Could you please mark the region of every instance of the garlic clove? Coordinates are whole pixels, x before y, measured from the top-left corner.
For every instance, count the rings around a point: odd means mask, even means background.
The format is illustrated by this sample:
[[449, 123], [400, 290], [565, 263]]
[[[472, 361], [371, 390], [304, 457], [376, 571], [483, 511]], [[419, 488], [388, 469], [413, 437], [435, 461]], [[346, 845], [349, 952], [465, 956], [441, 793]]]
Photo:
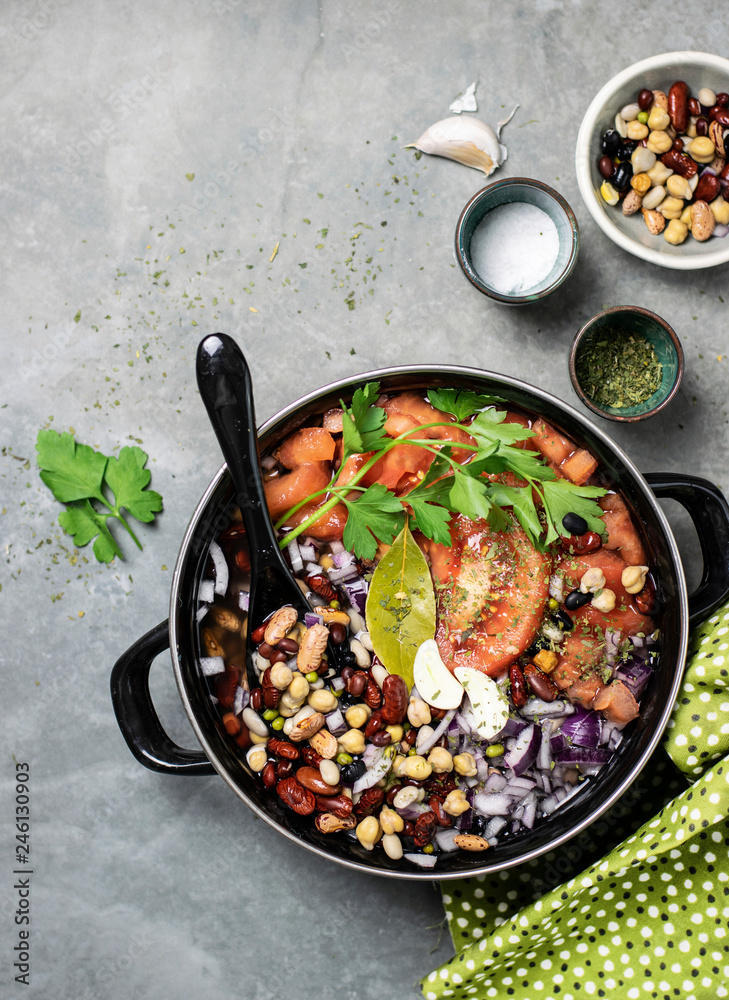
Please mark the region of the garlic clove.
[[435, 640], [425, 640], [419, 647], [416, 653], [413, 669], [414, 683], [419, 695], [427, 704], [440, 709], [453, 709], [459, 706], [463, 698], [464, 688], [455, 678], [443, 661]]
[[476, 728], [483, 739], [491, 739], [502, 731], [509, 718], [509, 703], [503, 689], [489, 676], [473, 667], [456, 667], [454, 671], [456, 677], [463, 686], [469, 699], [472, 713], [476, 721]]
[[495, 132], [486, 124], [475, 118], [462, 118], [455, 116], [442, 120], [429, 127], [418, 140], [404, 148], [415, 148], [430, 155], [437, 155], [445, 157], [482, 171], [488, 176], [502, 164], [507, 157], [506, 147], [500, 144]]

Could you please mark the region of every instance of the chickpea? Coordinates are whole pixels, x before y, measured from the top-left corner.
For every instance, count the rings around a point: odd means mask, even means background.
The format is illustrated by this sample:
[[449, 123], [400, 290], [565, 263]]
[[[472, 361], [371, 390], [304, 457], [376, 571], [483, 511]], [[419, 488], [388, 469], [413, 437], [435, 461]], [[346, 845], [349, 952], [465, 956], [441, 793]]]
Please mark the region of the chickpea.
[[322, 688], [311, 692], [308, 698], [308, 704], [318, 712], [325, 714], [334, 710], [338, 705], [338, 700], [334, 694], [330, 691]]
[[292, 675], [292, 680], [288, 687], [286, 692], [293, 701], [304, 701], [308, 695], [310, 690], [310, 686], [304, 675], [298, 672]]
[[351, 754], [360, 754], [364, 752], [365, 746], [365, 740], [364, 735], [359, 729], [350, 729], [338, 738], [338, 742], [341, 749], [345, 752]]
[[280, 691], [286, 690], [289, 686], [293, 678], [293, 671], [284, 663], [280, 662], [272, 665], [269, 677], [272, 685]]
[[344, 717], [348, 725], [353, 729], [360, 729], [365, 726], [372, 712], [370, 708], [364, 704], [356, 704], [348, 708], [344, 713]]
[[447, 749], [442, 747], [434, 747], [427, 758], [427, 762], [435, 773], [447, 773], [453, 770], [453, 757]]
[[648, 118], [647, 125], [650, 130], [655, 130], [662, 131], [666, 129], [670, 123], [670, 116], [666, 110], [654, 104], [651, 110]]
[[367, 816], [357, 826], [355, 831], [357, 838], [362, 846], [367, 850], [372, 850], [382, 834], [382, 830], [376, 817], [372, 816]]
[[592, 567], [586, 571], [581, 580], [580, 585], [580, 591], [583, 593], [595, 593], [605, 587], [606, 579], [602, 570], [597, 567]]
[[477, 773], [477, 769], [475, 759], [471, 753], [463, 752], [453, 757], [453, 763], [456, 773], [464, 777], [475, 777]]
[[668, 220], [678, 220], [684, 207], [683, 200], [669, 195], [661, 203], [658, 207], [658, 211]]
[[729, 224], [729, 202], [724, 199], [722, 195], [719, 195], [715, 200], [711, 202], [709, 206], [714, 216], [717, 223], [724, 224]]
[[387, 725], [386, 730], [390, 735], [392, 744], [397, 744], [403, 739], [404, 733], [402, 726], [398, 725]]
[[410, 701], [407, 711], [407, 716], [412, 726], [418, 728], [424, 725], [429, 725], [432, 717], [429, 707], [426, 702], [419, 698], [415, 698]]
[[689, 229], [687, 225], [678, 218], [672, 218], [669, 222], [664, 232], [664, 239], [669, 243], [673, 245], [678, 245], [684, 242], [688, 235]]
[[668, 131], [662, 130], [654, 130], [648, 135], [647, 142], [647, 148], [658, 155], [665, 153], [671, 148], [673, 141]]
[[616, 607], [616, 596], [614, 592], [608, 588], [603, 588], [592, 600], [592, 607], [601, 612], [610, 612]]
[[450, 815], [457, 816], [467, 811], [470, 807], [463, 790], [459, 789], [454, 789], [447, 796], [443, 804], [443, 810]]
[[648, 566], [636, 565], [634, 566], [627, 566], [623, 571], [621, 577], [621, 583], [627, 593], [632, 594], [638, 593], [644, 587], [648, 571]]
[[402, 832], [404, 828], [404, 819], [393, 809], [387, 806], [382, 809], [379, 818], [379, 822], [384, 834], [390, 834]]
[[264, 745], [254, 745], [247, 751], [246, 758], [249, 767], [256, 773], [260, 773], [266, 765], [268, 758], [268, 752]]
[[713, 159], [716, 153], [714, 144], [708, 136], [697, 136], [688, 144], [687, 151], [696, 162], [703, 163], [710, 163]]
[[423, 780], [430, 777], [433, 769], [426, 759], [420, 755], [416, 755], [405, 757], [400, 769], [400, 775], [418, 780]]

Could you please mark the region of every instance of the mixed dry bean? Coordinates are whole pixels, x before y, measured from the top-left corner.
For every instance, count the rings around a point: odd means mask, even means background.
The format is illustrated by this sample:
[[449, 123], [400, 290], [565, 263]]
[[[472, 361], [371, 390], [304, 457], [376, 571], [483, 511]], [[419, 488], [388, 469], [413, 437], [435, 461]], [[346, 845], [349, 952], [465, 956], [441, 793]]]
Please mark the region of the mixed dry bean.
[[602, 134], [598, 170], [603, 179], [600, 190], [603, 201], [612, 206], [621, 205], [623, 214], [629, 216], [641, 212], [648, 230], [674, 245], [682, 244], [689, 235], [701, 243], [713, 235], [726, 237], [729, 221], [729, 93], [717, 93], [704, 87], [693, 97], [685, 81], [675, 81], [667, 91], [642, 89], [634, 101], [619, 109], [612, 127]]

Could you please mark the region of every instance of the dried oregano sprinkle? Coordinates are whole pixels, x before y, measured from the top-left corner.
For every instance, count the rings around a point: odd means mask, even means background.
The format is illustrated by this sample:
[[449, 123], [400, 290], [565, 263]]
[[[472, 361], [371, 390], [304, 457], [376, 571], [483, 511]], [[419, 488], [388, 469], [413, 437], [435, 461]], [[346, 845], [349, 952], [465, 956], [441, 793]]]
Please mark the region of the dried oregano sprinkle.
[[586, 340], [576, 356], [575, 371], [579, 383], [586, 395], [598, 405], [621, 409], [641, 404], [651, 397], [660, 386], [662, 379], [662, 366], [652, 345], [644, 336], [619, 328], [606, 327]]

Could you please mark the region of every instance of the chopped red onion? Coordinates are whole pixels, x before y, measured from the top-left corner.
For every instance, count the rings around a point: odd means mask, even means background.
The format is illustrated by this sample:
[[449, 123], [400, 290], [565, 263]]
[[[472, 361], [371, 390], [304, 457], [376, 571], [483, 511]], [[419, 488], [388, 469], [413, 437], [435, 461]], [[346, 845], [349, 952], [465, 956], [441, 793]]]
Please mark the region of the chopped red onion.
[[201, 604], [198, 608], [196, 612], [196, 620], [198, 623], [205, 617], [209, 610], [210, 604]]
[[608, 629], [605, 632], [605, 658], [608, 665], [614, 667], [619, 658], [619, 649], [622, 638], [622, 632], [618, 630]]
[[591, 748], [597, 748], [601, 741], [601, 717], [599, 713], [579, 706], [574, 713], [563, 722], [559, 731], [552, 736], [551, 745], [553, 753], [570, 746], [577, 746]]
[[549, 596], [562, 604], [564, 597], [564, 581], [562, 576], [558, 574], [551, 574], [549, 582]]
[[608, 749], [595, 748], [580, 746], [568, 746], [555, 752], [555, 759], [563, 764], [570, 765], [584, 764], [589, 765], [606, 764], [612, 755], [612, 751]]
[[334, 692], [341, 691], [346, 687], [346, 683], [344, 679], [339, 676], [336, 676], [331, 680], [330, 685]]
[[325, 716], [328, 730], [332, 735], [337, 736], [341, 735], [348, 730], [348, 726], [340, 709], [336, 708]]
[[250, 697], [249, 691], [241, 686], [238, 686], [235, 693], [233, 707], [233, 713], [236, 715], [240, 714], [249, 703]]
[[214, 565], [215, 575], [214, 592], [219, 595], [225, 595], [228, 586], [229, 578], [229, 572], [227, 562], [224, 554], [217, 542], [211, 541], [209, 549], [209, 553]]
[[329, 544], [330, 551], [333, 555], [345, 551], [345, 547], [342, 541], [338, 540], [332, 540]]
[[508, 820], [500, 816], [494, 816], [487, 824], [484, 831], [484, 838], [490, 842], [492, 838], [497, 836], [504, 828], [507, 824]]
[[461, 832], [455, 827], [450, 828], [438, 829], [434, 836], [436, 843], [441, 851], [446, 853], [459, 849], [454, 842], [454, 838]]
[[392, 766], [393, 760], [392, 756], [384, 754], [384, 748], [374, 748], [380, 751], [379, 756], [375, 758], [373, 762], [361, 777], [356, 780], [352, 787], [352, 790], [354, 794], [364, 791], [370, 788], [385, 777]]
[[310, 561], [305, 563], [304, 570], [307, 575], [320, 575], [322, 571], [320, 565], [316, 562], [312, 562]]
[[305, 544], [299, 543], [299, 552], [301, 557], [304, 562], [317, 564], [317, 553], [315, 547], [310, 543]]
[[204, 676], [212, 676], [224, 672], [225, 668], [223, 657], [217, 656], [212, 657], [201, 657], [198, 662]]
[[397, 810], [398, 814], [402, 816], [403, 819], [415, 821], [421, 815], [426, 812], [430, 812], [430, 806], [421, 802], [413, 801], [413, 802]]
[[438, 858], [437, 854], [404, 853], [403, 857], [407, 860], [421, 867], [427, 868], [434, 867], [437, 862]]
[[576, 707], [563, 699], [557, 699], [552, 702], [546, 702], [538, 698], [534, 697], [529, 699], [525, 705], [520, 709], [521, 714], [528, 719], [535, 719], [543, 717], [572, 715]]
[[540, 747], [537, 759], [537, 767], [542, 770], [548, 771], [551, 769], [552, 757], [551, 752], [550, 739], [553, 723], [553, 719], [546, 719], [542, 726], [542, 735]]
[[342, 584], [357, 577], [359, 572], [355, 562], [338, 569], [329, 569], [328, 574], [329, 579], [334, 585]]
[[712, 235], [715, 237], [722, 238], [726, 237], [729, 232], [729, 226], [725, 224], [716, 223]]
[[338, 569], [344, 568], [356, 562], [354, 555], [346, 550], [333, 552], [331, 557], [335, 567]]
[[644, 660], [635, 656], [630, 659], [619, 667], [615, 675], [618, 680], [622, 681], [631, 692], [637, 701], [639, 701], [653, 673], [652, 666]]
[[294, 573], [300, 573], [303, 571], [304, 567], [303, 559], [300, 550], [299, 543], [294, 539], [286, 545], [286, 549], [291, 565], [292, 569]]
[[517, 739], [513, 748], [506, 753], [504, 760], [506, 767], [512, 769], [516, 775], [520, 775], [534, 763], [541, 743], [541, 731], [539, 727], [533, 724], [525, 729]]
[[481, 792], [474, 795], [473, 808], [482, 815], [487, 816], [493, 816], [495, 815], [506, 816], [510, 815], [512, 807], [512, 799], [500, 792], [492, 793]]
[[322, 624], [323, 620], [322, 616], [311, 612], [306, 612], [304, 618], [304, 622], [307, 628], [311, 628], [314, 624]]
[[211, 603], [214, 601], [215, 591], [215, 581], [211, 580], [203, 580], [200, 584], [198, 594], [198, 599], [200, 602]]
[[368, 585], [367, 581], [360, 577], [351, 580], [343, 581], [342, 586], [352, 607], [356, 609], [360, 615], [364, 615], [368, 590]]
[[249, 611], [250, 597], [250, 591], [241, 590], [239, 593], [239, 606], [241, 610], [245, 611]]
[[532, 829], [536, 820], [537, 802], [536, 792], [530, 792], [522, 804], [523, 810], [521, 817], [522, 824], [528, 829]]

